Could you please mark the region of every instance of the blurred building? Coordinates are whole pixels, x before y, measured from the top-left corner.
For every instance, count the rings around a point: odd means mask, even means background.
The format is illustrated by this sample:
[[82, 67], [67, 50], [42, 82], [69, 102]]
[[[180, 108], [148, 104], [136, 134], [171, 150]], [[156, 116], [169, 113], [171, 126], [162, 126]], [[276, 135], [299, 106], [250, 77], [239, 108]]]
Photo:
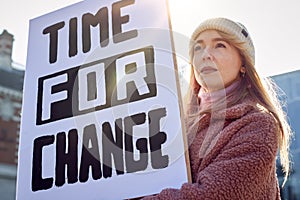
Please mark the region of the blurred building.
[[[287, 73], [278, 75], [271, 77], [282, 90], [285, 94], [284, 100], [286, 101], [286, 110], [288, 119], [292, 129], [294, 132], [294, 136], [292, 140], [291, 149], [292, 171], [287, 183], [284, 187], [281, 192], [282, 196], [282, 199], [293, 200], [300, 200], [300, 189], [299, 191], [300, 185], [300, 70]], [[283, 174], [281, 174], [279, 164], [278, 167], [278, 177], [281, 185], [283, 180]]]
[[4, 30], [0, 35], [0, 195], [1, 200], [6, 200], [15, 199], [16, 178], [17, 172], [18, 141], [20, 128], [20, 117], [22, 98], [22, 91], [24, 75], [24, 71], [15, 69], [13, 66], [12, 57], [13, 39], [14, 41], [13, 35]]

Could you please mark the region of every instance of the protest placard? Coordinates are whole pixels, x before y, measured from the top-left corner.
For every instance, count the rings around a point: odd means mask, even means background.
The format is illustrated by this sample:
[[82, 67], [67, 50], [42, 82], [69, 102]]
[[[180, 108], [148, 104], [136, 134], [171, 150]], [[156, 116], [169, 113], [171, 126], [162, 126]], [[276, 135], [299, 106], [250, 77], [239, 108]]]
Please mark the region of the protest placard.
[[158, 193], [163, 188], [169, 187], [178, 188], [189, 178], [184, 131], [176, 66], [167, 2], [162, 0], [118, 0], [97, 1], [91, 0], [78, 3], [31, 20], [30, 25], [21, 126], [17, 190], [17, 199], [118, 199], [133, 198]]

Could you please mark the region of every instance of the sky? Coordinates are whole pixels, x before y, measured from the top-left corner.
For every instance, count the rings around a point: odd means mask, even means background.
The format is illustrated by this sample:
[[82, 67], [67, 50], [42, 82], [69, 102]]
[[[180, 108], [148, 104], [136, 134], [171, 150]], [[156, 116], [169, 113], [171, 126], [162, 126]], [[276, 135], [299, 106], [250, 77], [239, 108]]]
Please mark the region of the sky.
[[[171, 20], [173, 31], [188, 38], [196, 27], [205, 19], [213, 17], [225, 17], [241, 23], [245, 25], [250, 33], [255, 46], [256, 66], [257, 71], [263, 76], [270, 76], [300, 69], [300, 2], [297, 0], [252, 0], [250, 1], [240, 0], [169, 0], [169, 4]], [[29, 26], [29, 20], [56, 10], [80, 1], [81, 0], [27, 0], [23, 1], [17, 0], [8, 0], [0, 6], [0, 33], [5, 29], [10, 33], [14, 35], [14, 42], [12, 60], [24, 69], [26, 65], [26, 57]]]

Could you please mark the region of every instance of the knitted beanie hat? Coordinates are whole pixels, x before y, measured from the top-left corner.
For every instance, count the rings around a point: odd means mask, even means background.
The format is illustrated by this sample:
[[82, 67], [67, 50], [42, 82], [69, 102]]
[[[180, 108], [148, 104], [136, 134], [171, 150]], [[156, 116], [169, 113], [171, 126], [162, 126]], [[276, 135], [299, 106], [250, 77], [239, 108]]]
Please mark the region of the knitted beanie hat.
[[191, 52], [196, 41], [196, 39], [199, 35], [201, 33], [206, 30], [216, 30], [227, 33], [228, 34], [233, 35], [240, 41], [243, 46], [243, 52], [245, 56], [249, 58], [252, 65], [253, 67], [255, 63], [255, 51], [253, 43], [251, 38], [246, 28], [241, 23], [235, 22], [225, 18], [213, 18], [207, 20], [203, 22], [196, 28], [191, 37], [190, 44], [189, 43], [190, 49], [190, 55], [192, 55]]

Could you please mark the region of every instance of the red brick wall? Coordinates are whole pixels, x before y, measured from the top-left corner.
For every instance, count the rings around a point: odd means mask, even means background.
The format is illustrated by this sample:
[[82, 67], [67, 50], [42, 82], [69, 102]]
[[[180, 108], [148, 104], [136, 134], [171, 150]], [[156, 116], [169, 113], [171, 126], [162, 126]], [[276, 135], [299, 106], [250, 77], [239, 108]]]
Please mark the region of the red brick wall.
[[[19, 140], [20, 123], [19, 121], [21, 108], [14, 106], [14, 115], [15, 115], [13, 119], [12, 118], [8, 120], [7, 119], [3, 119], [0, 114], [0, 163], [11, 164], [16, 165], [17, 163], [18, 142]], [[15, 103], [21, 104], [20, 100], [18, 100], [10, 98], [11, 102], [15, 105]], [[3, 96], [1, 97], [0, 95], [0, 98], [3, 98]]]

